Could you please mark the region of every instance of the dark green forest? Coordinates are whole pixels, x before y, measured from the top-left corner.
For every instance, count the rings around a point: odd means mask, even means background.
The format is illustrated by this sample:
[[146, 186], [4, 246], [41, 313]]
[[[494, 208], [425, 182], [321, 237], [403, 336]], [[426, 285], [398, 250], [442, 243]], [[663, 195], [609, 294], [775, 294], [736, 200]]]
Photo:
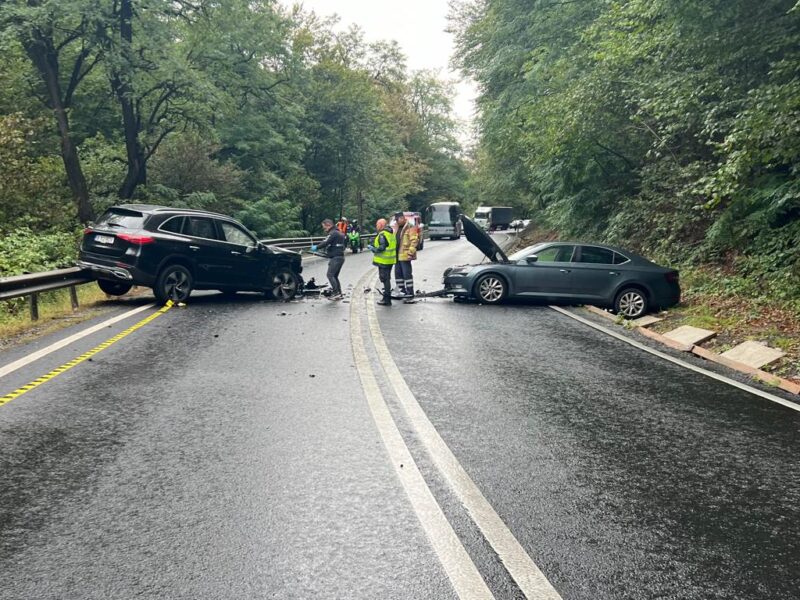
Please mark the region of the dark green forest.
[[335, 19], [284, 7], [271, 0], [0, 0], [0, 276], [68, 264], [75, 254], [80, 227], [115, 202], [143, 202], [208, 209], [237, 216], [263, 238], [316, 233], [323, 217], [375, 218], [401, 208], [421, 209], [434, 200], [464, 200], [468, 174], [457, 140], [458, 126], [452, 114], [452, 84], [431, 72], [410, 72], [396, 42], [368, 43], [357, 26], [342, 32]]
[[479, 84], [474, 148], [460, 148], [451, 84], [432, 72], [411, 72], [397, 43], [369, 43], [357, 27], [342, 32], [333, 18], [284, 7], [270, 0], [0, 0], [0, 275], [67, 264], [73, 256], [81, 226], [111, 204], [134, 201], [206, 208], [235, 215], [264, 238], [316, 232], [322, 217], [361, 216], [368, 222], [397, 208], [420, 210], [433, 201], [458, 200], [465, 206], [511, 204], [521, 216], [562, 236], [616, 243], [678, 267], [709, 265], [747, 282], [751, 292], [792, 302], [800, 299], [800, 3], [789, 0], [453, 0], [450, 25], [458, 45], [453, 64]]
[[676, 265], [715, 265], [744, 279], [763, 294], [797, 302], [800, 298], [800, 8], [797, 0], [467, 0], [453, 5], [452, 27], [458, 39], [457, 65], [480, 85], [478, 142], [473, 186], [483, 204], [510, 203], [541, 224], [565, 236], [610, 241]]

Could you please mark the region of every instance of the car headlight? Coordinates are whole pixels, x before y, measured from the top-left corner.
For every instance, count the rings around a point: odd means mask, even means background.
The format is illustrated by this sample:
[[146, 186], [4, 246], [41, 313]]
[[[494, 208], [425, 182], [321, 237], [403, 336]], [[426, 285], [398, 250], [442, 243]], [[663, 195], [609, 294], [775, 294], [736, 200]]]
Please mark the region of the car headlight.
[[445, 277], [452, 276], [465, 276], [473, 269], [469, 266], [459, 266], [457, 267], [452, 267], [446, 270], [444, 275]]

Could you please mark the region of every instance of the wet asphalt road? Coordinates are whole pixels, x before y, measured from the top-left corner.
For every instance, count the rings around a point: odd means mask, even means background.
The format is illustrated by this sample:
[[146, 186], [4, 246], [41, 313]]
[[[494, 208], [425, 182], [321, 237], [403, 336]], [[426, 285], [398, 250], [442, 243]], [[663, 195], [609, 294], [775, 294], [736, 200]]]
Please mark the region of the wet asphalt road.
[[[195, 296], [185, 309], [175, 308], [82, 364], [0, 408], [0, 598], [454, 598], [454, 591], [399, 483], [366, 404], [352, 356], [349, 305], [310, 299], [279, 305], [245, 294], [232, 301], [210, 293]], [[666, 362], [540, 306], [489, 307], [432, 299], [410, 306], [378, 307], [382, 332], [402, 374], [438, 432], [517, 539], [564, 598], [796, 598], [800, 583], [800, 419], [798, 413]], [[519, 597], [520, 592], [427, 455], [409, 421], [382, 380], [386, 399], [405, 441], [440, 506], [496, 598]], [[145, 312], [0, 379], [2, 395], [65, 363], [151, 313]], [[464, 242], [428, 242], [416, 265], [418, 288], [436, 289], [445, 265], [476, 260], [477, 253]], [[369, 256], [348, 256], [342, 281], [353, 285], [369, 267]], [[0, 354], [0, 366], [25, 354], [33, 345]], [[308, 263], [305, 276], [323, 279], [323, 261]]]

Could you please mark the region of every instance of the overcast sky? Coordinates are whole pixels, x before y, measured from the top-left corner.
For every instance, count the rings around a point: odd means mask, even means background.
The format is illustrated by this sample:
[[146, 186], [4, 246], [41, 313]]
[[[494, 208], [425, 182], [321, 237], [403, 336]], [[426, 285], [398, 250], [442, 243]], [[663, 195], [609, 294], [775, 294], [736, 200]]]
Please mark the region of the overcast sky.
[[[397, 40], [407, 57], [409, 69], [439, 69], [443, 76], [456, 80], [460, 79], [458, 74], [450, 71], [449, 63], [453, 50], [453, 38], [445, 30], [447, 26], [448, 0], [302, 0], [303, 6], [321, 15], [339, 14], [343, 29], [353, 23], [361, 27], [368, 41], [383, 40]], [[456, 84], [457, 95], [454, 108], [458, 117], [465, 122], [471, 121], [473, 111], [473, 99], [476, 93], [474, 86], [467, 82]], [[288, 7], [295, 3], [291, 0], [280, 0]]]

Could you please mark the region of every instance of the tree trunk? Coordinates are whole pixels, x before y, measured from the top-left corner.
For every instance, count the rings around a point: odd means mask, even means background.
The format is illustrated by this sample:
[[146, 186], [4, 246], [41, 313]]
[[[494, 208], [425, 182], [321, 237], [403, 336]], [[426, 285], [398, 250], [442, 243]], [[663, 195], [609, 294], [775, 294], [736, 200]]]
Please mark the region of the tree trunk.
[[79, 220], [84, 223], [94, 220], [94, 212], [89, 199], [88, 187], [82, 169], [76, 146], [71, 138], [68, 113], [63, 101], [59, 77], [58, 55], [51, 38], [37, 31], [24, 45], [27, 53], [38, 71], [46, 89], [48, 107], [53, 111], [57, 124], [61, 142], [61, 153], [70, 189], [77, 206]]
[[131, 0], [121, 0], [120, 6], [119, 19], [120, 48], [125, 58], [113, 73], [111, 80], [113, 90], [120, 104], [122, 114], [127, 160], [127, 170], [125, 178], [118, 192], [121, 198], [128, 199], [132, 197], [138, 185], [146, 183], [146, 156], [139, 137], [141, 125], [140, 118], [135, 109], [131, 79], [133, 67], [131, 63], [125, 64], [131, 57], [133, 30], [132, 31], [133, 8]]

